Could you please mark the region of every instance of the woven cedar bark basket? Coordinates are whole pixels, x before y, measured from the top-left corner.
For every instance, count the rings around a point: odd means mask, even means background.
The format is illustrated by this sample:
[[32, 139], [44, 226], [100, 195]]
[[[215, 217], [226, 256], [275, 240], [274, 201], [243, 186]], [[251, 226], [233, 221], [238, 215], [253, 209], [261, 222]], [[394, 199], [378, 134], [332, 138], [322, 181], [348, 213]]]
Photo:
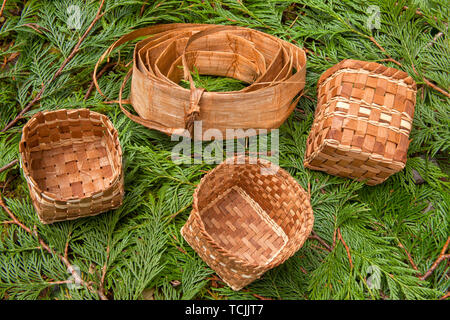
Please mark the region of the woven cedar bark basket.
[[[94, 70], [94, 82], [99, 93], [103, 95], [97, 83], [96, 76], [98, 67], [110, 54], [114, 49], [127, 42], [139, 38], [146, 38], [137, 43], [134, 50], [133, 67], [125, 78], [120, 92], [118, 101], [123, 112], [131, 119], [149, 128], [161, 131], [169, 135], [174, 134], [192, 136], [194, 120], [202, 120], [202, 130], [195, 130], [194, 140], [211, 140], [219, 137], [202, 134], [209, 129], [218, 129], [224, 137], [227, 129], [271, 129], [278, 128], [294, 109], [305, 84], [306, 64], [306, 56], [304, 51], [292, 44], [267, 34], [254, 30], [241, 27], [194, 24], [170, 24], [154, 26], [137, 30], [117, 40], [100, 58]], [[235, 78], [250, 85], [240, 91], [226, 92], [205, 92], [203, 88], [195, 88], [191, 72], [195, 66], [200, 74], [214, 75]], [[131, 73], [132, 75], [131, 91], [129, 100], [122, 100], [122, 90]], [[124, 108], [122, 103], [131, 103], [139, 116], [133, 115]], [[189, 90], [178, 85], [181, 79], [189, 80], [191, 85]]]
[[318, 103], [312, 128], [307, 141], [304, 165], [309, 168], [324, 171], [330, 174], [364, 181], [369, 185], [375, 185], [384, 181], [391, 175], [403, 169], [406, 163], [409, 136], [412, 126], [416, 96], [416, 85], [412, 78], [405, 72], [376, 63], [353, 60], [344, 60], [325, 72], [318, 81]]
[[31, 197], [41, 222], [45, 224], [66, 220], [70, 220], [86, 216], [92, 216], [117, 207], [121, 205], [123, 197], [122, 153], [118, 138], [118, 133], [106, 116], [86, 109], [70, 110], [61, 109], [56, 111], [39, 112], [32, 117], [23, 128], [22, 137], [19, 147], [24, 176], [27, 181]]
[[181, 230], [183, 237], [208, 265], [234, 290], [239, 290], [259, 277], [268, 270], [282, 263], [294, 254], [303, 244], [312, 230], [314, 218], [308, 195], [286, 171], [265, 160], [243, 157], [229, 159], [204, 176], [194, 193], [193, 209], [189, 218]]

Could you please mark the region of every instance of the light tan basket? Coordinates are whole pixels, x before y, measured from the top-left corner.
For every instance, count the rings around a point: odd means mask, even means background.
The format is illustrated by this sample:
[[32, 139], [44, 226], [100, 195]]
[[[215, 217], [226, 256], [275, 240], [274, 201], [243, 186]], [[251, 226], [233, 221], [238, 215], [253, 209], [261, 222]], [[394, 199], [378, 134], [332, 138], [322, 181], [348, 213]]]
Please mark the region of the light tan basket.
[[318, 102], [313, 125], [307, 141], [304, 165], [309, 168], [324, 171], [330, 174], [364, 181], [369, 185], [375, 185], [384, 181], [391, 175], [403, 169], [406, 163], [407, 151], [409, 144], [409, 135], [412, 127], [416, 95], [416, 85], [412, 78], [405, 72], [376, 63], [353, 60], [343, 60], [325, 72], [318, 81]]
[[[305, 85], [306, 63], [306, 54], [302, 49], [292, 44], [256, 30], [240, 27], [197, 24], [166, 24], [140, 29], [124, 36], [111, 45], [98, 61], [94, 71], [94, 82], [98, 91], [103, 95], [97, 83], [96, 76], [98, 67], [110, 54], [114, 49], [131, 40], [145, 38], [136, 44], [134, 52], [133, 67], [125, 78], [122, 88], [132, 72], [131, 94], [128, 100], [122, 100], [121, 90], [119, 96], [119, 102], [123, 112], [134, 121], [152, 129], [158, 130], [168, 134], [193, 135], [193, 124], [195, 120], [202, 120], [202, 130], [193, 136], [196, 140], [209, 140], [218, 138], [202, 134], [209, 129], [218, 129], [225, 139], [226, 129], [271, 129], [278, 128], [292, 112]], [[230, 77], [246, 82], [249, 86], [239, 91], [225, 92], [205, 92], [203, 88], [195, 88], [190, 71], [195, 67], [202, 74]], [[121, 105], [130, 102], [139, 116], [133, 115]], [[186, 89], [177, 84], [183, 79], [190, 81], [191, 89]]]
[[308, 195], [286, 171], [265, 160], [245, 157], [236, 157], [227, 160], [203, 177], [194, 194], [193, 211], [181, 231], [184, 238], [208, 265], [234, 290], [239, 290], [259, 277], [268, 270], [282, 263], [296, 252], [303, 244], [312, 230], [314, 218]]
[[23, 128], [21, 141], [19, 147], [24, 176], [27, 181], [31, 197], [41, 222], [45, 224], [88, 216], [92, 216], [117, 207], [121, 205], [123, 197], [122, 153], [118, 138], [118, 133], [106, 116], [86, 109], [70, 110], [61, 109], [56, 111], [39, 112], [32, 117]]

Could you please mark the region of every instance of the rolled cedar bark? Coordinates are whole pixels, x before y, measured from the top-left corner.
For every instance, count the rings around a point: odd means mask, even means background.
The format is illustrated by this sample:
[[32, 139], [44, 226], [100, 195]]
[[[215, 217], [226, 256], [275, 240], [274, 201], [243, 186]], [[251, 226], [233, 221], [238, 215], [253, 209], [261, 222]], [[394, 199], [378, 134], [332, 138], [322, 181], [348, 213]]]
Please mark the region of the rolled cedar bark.
[[[167, 134], [192, 135], [193, 122], [197, 120], [202, 121], [202, 132], [196, 132], [195, 139], [202, 140], [211, 140], [210, 135], [204, 139], [203, 133], [209, 129], [218, 129], [225, 137], [227, 129], [277, 129], [288, 117], [296, 106], [304, 88], [306, 71], [306, 55], [302, 49], [290, 43], [256, 30], [240, 27], [197, 24], [163, 24], [136, 30], [122, 37], [108, 48], [96, 64], [93, 77], [96, 88], [103, 95], [96, 78], [98, 67], [111, 54], [114, 49], [129, 41], [145, 38], [136, 43], [133, 58], [133, 67], [124, 79], [118, 101], [123, 112], [134, 121], [151, 129], [155, 129]], [[203, 75], [214, 75], [238, 79], [248, 84], [243, 90], [229, 92], [207, 92], [202, 88], [195, 88], [191, 73], [194, 67]], [[131, 76], [131, 90], [129, 99], [122, 100], [122, 88]], [[133, 114], [123, 107], [123, 103], [131, 103], [137, 115]], [[186, 89], [177, 84], [183, 79], [190, 81], [190, 88]]]

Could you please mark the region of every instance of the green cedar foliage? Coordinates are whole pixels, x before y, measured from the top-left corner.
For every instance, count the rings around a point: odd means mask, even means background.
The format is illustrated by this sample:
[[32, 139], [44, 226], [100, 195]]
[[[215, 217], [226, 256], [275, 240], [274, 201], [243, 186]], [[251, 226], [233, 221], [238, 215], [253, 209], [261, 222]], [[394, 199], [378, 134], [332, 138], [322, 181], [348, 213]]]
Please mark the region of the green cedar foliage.
[[[11, 211], [27, 226], [36, 230], [42, 239], [59, 254], [64, 254], [67, 245], [69, 261], [79, 268], [82, 278], [97, 288], [104, 277], [103, 287], [110, 299], [142, 299], [148, 291], [153, 299], [256, 299], [260, 297], [279, 299], [436, 299], [448, 292], [449, 282], [445, 261], [425, 280], [420, 280], [399, 243], [409, 252], [420, 274], [424, 274], [437, 258], [449, 234], [449, 211], [448, 156], [450, 140], [449, 117], [449, 99], [425, 84], [424, 77], [447, 91], [450, 86], [450, 59], [448, 31], [449, 2], [381, 0], [376, 1], [264, 0], [239, 1], [231, 0], [137, 1], [106, 0], [103, 14], [61, 75], [47, 87], [41, 100], [25, 115], [26, 119], [39, 110], [86, 107], [108, 115], [119, 132], [124, 154], [126, 196], [122, 207], [98, 216], [46, 226], [39, 223], [17, 164], [0, 175], [1, 191]], [[280, 164], [306, 189], [310, 187], [315, 219], [314, 232], [333, 248], [328, 250], [312, 238], [289, 260], [238, 293], [211, 278], [214, 274], [182, 238], [179, 231], [190, 214], [193, 190], [203, 175], [215, 166], [202, 163], [179, 165], [172, 162], [170, 151], [176, 143], [164, 135], [132, 122], [120, 112], [118, 105], [103, 103], [104, 99], [95, 91], [84, 101], [95, 62], [111, 43], [131, 30], [152, 24], [174, 22], [230, 24], [258, 29], [309, 49], [306, 91], [295, 111], [280, 129]], [[418, 84], [417, 103], [406, 168], [379, 186], [369, 187], [360, 183], [305, 169], [302, 164], [307, 136], [313, 120], [317, 79], [326, 69], [344, 58], [371, 60], [398, 68], [388, 57], [398, 60]], [[52, 77], [91, 22], [99, 6], [99, 1], [30, 1], [8, 0], [0, 24], [0, 59], [2, 63], [18, 51], [18, 57], [0, 67], [0, 125], [3, 129]], [[99, 299], [97, 293], [83, 289], [70, 289], [62, 283], [71, 277], [61, 260], [41, 249], [37, 239], [15, 225], [0, 223], [0, 299]], [[109, 100], [117, 99], [121, 81], [128, 70], [132, 52], [132, 44], [115, 51], [110, 60], [118, 63], [100, 78], [99, 83]], [[0, 133], [0, 168], [18, 157], [18, 143], [24, 120], [5, 133]], [[244, 85], [234, 80], [194, 74], [195, 83], [211, 91], [240, 90]], [[79, 6], [81, 29], [69, 29], [67, 22], [71, 14], [67, 9], [71, 5]], [[379, 6], [380, 27], [371, 30], [367, 25], [370, 5]], [[338, 229], [349, 248], [352, 265], [342, 242], [333, 237]], [[426, 180], [421, 186], [414, 183], [415, 170]], [[0, 210], [0, 222], [9, 221], [6, 211]], [[386, 53], [376, 46], [371, 37], [385, 49]]]

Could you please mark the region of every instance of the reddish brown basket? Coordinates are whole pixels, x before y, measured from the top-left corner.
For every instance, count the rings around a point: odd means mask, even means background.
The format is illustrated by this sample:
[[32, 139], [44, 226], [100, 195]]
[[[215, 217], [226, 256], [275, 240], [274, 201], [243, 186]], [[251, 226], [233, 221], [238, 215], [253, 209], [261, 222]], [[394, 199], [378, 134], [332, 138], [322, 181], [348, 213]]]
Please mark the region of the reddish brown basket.
[[309, 168], [324, 171], [330, 174], [364, 181], [369, 185], [374, 185], [383, 182], [391, 175], [403, 169], [406, 163], [407, 151], [409, 144], [409, 136], [412, 126], [416, 96], [416, 85], [412, 78], [405, 72], [376, 63], [353, 60], [344, 60], [325, 72], [318, 81], [318, 103], [312, 128], [307, 141], [304, 165]]
[[123, 196], [122, 154], [117, 132], [107, 117], [98, 113], [86, 109], [70, 110], [63, 110], [40, 112], [34, 115], [23, 128], [21, 141], [19, 147], [23, 172], [29, 188], [31, 197], [41, 222], [45, 224], [88, 216], [92, 216], [117, 207], [121, 205]]
[[247, 158], [232, 158], [221, 164], [203, 177], [194, 194], [193, 211], [180, 233], [208, 265], [234, 290], [239, 290], [259, 277], [268, 270], [282, 263], [296, 252], [303, 244], [312, 230], [314, 218], [308, 195], [286, 171], [265, 160]]

